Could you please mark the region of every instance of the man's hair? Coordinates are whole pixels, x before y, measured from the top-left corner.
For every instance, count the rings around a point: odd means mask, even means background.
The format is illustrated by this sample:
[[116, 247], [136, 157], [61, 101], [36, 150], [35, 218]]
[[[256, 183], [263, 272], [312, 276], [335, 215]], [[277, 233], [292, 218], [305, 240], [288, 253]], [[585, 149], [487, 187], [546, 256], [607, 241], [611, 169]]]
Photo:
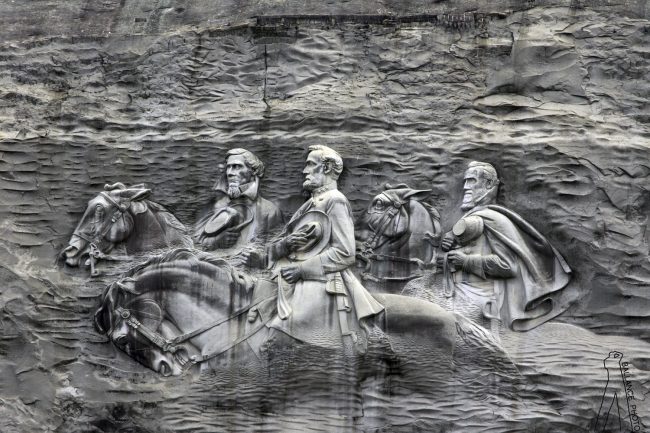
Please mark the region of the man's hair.
[[246, 164], [253, 172], [253, 174], [259, 178], [263, 177], [265, 167], [261, 160], [251, 152], [245, 149], [241, 148], [235, 148], [228, 151], [226, 159], [230, 156], [242, 156]]
[[313, 145], [308, 148], [309, 152], [319, 152], [323, 163], [329, 166], [334, 177], [334, 179], [338, 179], [343, 169], [343, 161], [340, 155], [334, 150], [326, 146], [322, 145]]
[[478, 161], [473, 161], [468, 165], [468, 169], [477, 168], [481, 170], [482, 176], [485, 179], [492, 182], [493, 185], [498, 185], [499, 181], [496, 169], [490, 163]]

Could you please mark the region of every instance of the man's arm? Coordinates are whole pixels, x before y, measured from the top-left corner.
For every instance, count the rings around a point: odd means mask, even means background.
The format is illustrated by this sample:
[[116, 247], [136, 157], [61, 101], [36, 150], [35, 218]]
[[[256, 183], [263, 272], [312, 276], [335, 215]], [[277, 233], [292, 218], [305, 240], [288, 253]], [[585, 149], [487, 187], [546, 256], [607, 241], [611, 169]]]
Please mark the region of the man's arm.
[[459, 250], [453, 250], [449, 252], [447, 258], [450, 263], [458, 268], [462, 268], [466, 272], [474, 274], [484, 279], [491, 278], [511, 278], [516, 276], [517, 270], [517, 261], [516, 254], [501, 242], [495, 239], [489, 239], [490, 246], [492, 250], [492, 254], [466, 254]]
[[472, 254], [468, 255], [464, 261], [462, 266], [465, 271], [472, 273], [484, 279], [491, 277], [494, 278], [511, 278], [516, 276], [517, 266], [516, 259], [512, 256], [512, 252], [508, 251], [499, 251], [499, 253], [486, 255]]

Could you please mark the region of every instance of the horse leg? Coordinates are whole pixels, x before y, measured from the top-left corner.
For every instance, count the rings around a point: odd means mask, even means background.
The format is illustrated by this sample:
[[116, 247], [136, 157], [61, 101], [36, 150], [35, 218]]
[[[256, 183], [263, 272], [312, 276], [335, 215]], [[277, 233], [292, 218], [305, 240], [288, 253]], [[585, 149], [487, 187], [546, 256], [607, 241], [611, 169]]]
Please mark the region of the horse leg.
[[432, 303], [414, 298], [395, 295], [373, 295], [386, 307], [386, 332], [392, 348], [399, 360], [400, 379], [395, 383], [403, 383], [404, 388], [430, 390], [440, 388], [449, 390], [450, 377], [457, 374], [460, 381], [470, 377], [488, 393], [500, 392], [493, 379], [497, 376], [514, 385], [520, 378], [519, 373], [505, 351], [487, 331], [463, 317], [447, 311]]

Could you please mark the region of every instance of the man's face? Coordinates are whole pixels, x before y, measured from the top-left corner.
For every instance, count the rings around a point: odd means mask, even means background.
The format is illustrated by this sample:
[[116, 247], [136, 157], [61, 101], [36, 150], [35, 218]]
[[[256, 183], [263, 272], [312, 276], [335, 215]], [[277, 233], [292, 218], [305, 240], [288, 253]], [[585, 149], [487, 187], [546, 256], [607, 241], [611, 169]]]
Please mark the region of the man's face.
[[487, 180], [482, 175], [481, 170], [477, 168], [470, 168], [465, 172], [463, 189], [464, 193], [461, 206], [461, 210], [466, 211], [471, 209], [478, 205], [480, 200], [485, 197], [486, 193], [489, 191], [490, 187]]
[[243, 156], [241, 155], [232, 155], [228, 157], [226, 165], [226, 173], [229, 186], [239, 186], [250, 182], [253, 176], [253, 172], [247, 165]]
[[303, 188], [308, 191], [312, 191], [324, 185], [326, 181], [325, 166], [319, 153], [317, 152], [311, 152], [307, 158], [303, 172], [305, 179], [303, 183]]

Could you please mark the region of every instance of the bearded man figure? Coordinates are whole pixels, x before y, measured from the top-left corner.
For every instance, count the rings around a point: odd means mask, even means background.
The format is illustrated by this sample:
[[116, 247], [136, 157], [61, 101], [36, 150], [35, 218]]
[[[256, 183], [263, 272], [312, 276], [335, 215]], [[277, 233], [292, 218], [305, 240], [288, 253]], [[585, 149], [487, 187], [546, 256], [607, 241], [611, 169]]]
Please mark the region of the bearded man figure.
[[[305, 164], [303, 188], [312, 195], [296, 212], [277, 241], [267, 246], [264, 252], [247, 251], [242, 253], [244, 261], [265, 265], [274, 271], [278, 287], [277, 301], [274, 305], [260, 308], [256, 310], [275, 334], [280, 333], [311, 345], [333, 349], [341, 349], [362, 352], [366, 350], [368, 324], [374, 326], [374, 318], [385, 310], [359, 282], [350, 269], [354, 265], [356, 250], [352, 210], [346, 197], [338, 190], [337, 181], [343, 169], [343, 161], [337, 152], [324, 145], [309, 146], [309, 153]], [[257, 320], [256, 316], [250, 316], [250, 320]]]
[[[447, 252], [437, 256], [437, 265], [443, 269], [446, 297], [460, 300], [455, 305], [461, 305], [460, 310], [484, 326], [486, 319], [494, 333], [499, 321], [514, 331], [527, 331], [558, 315], [567, 308], [567, 302], [561, 299], [562, 289], [569, 283], [571, 270], [564, 259], [545, 237], [515, 212], [496, 204], [499, 181], [495, 168], [489, 162], [470, 162], [464, 177], [464, 192], [461, 209], [466, 212], [442, 241], [442, 250]], [[477, 319], [475, 309], [481, 317]]]
[[207, 250], [234, 248], [239, 248], [252, 242], [265, 242], [266, 238], [273, 230], [282, 226], [283, 220], [282, 215], [277, 206], [259, 194], [260, 180], [264, 174], [264, 165], [252, 152], [237, 147], [227, 152], [225, 173], [222, 165], [215, 187], [216, 197], [200, 216], [195, 226], [194, 237], [195, 242]]

